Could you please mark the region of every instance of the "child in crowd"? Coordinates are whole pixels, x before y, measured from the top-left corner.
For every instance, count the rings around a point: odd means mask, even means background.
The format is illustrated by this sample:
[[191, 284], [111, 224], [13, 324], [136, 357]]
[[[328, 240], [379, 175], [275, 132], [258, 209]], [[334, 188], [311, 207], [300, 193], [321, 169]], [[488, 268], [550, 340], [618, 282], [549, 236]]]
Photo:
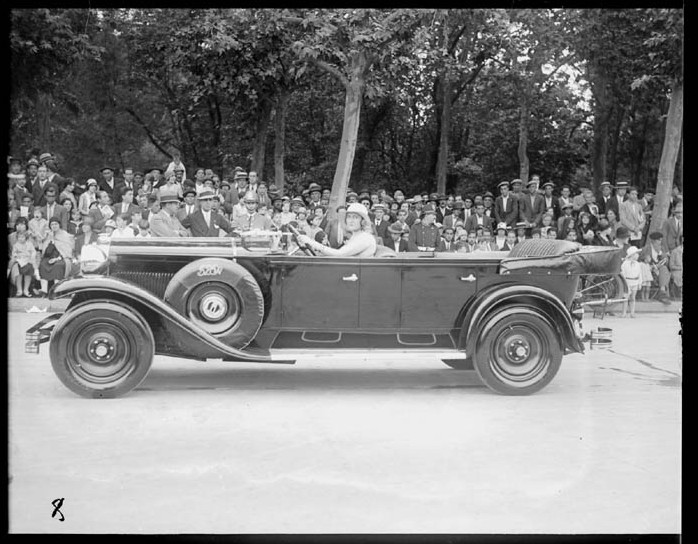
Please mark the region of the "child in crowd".
[[68, 224], [66, 229], [69, 234], [76, 235], [80, 234], [81, 230], [82, 220], [83, 217], [79, 209], [80, 208], [73, 208], [70, 213], [71, 213], [71, 218]]
[[33, 211], [33, 216], [28, 223], [30, 239], [36, 250], [39, 250], [42, 246], [48, 235], [49, 229], [48, 220], [44, 217], [41, 209], [37, 207]]
[[35, 247], [26, 232], [22, 232], [18, 231], [15, 242], [12, 248], [12, 260], [15, 261], [19, 268], [19, 272], [15, 279], [16, 297], [32, 297], [29, 290], [35, 271], [36, 255], [37, 255]]
[[550, 239], [557, 239], [558, 235], [558, 233], [556, 229], [554, 228], [549, 228], [547, 232], [547, 238]]
[[506, 243], [505, 250], [509, 250], [513, 249], [516, 244], [518, 243], [517, 238], [516, 232], [515, 231], [511, 229], [507, 231], [506, 238]]
[[119, 214], [116, 216], [115, 223], [116, 227], [115, 228], [111, 235], [112, 238], [133, 238], [135, 235], [134, 231], [130, 227], [131, 218], [129, 214]]
[[141, 219], [138, 225], [138, 231], [139, 231], [137, 235], [139, 237], [147, 238], [151, 237], [148, 220], [144, 219]]
[[628, 300], [624, 303], [621, 317], [626, 317], [629, 305], [630, 315], [631, 318], [635, 318], [636, 295], [642, 284], [642, 275], [640, 263], [638, 261], [640, 251], [636, 246], [631, 246], [628, 250], [625, 258], [621, 266], [621, 273], [627, 283], [629, 291]]

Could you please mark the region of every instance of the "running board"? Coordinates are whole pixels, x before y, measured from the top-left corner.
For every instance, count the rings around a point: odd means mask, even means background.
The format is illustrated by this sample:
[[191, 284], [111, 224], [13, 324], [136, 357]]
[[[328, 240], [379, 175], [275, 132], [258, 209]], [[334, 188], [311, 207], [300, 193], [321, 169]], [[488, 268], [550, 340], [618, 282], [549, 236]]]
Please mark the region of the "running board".
[[439, 359], [445, 362], [465, 363], [465, 353], [452, 349], [417, 349], [413, 348], [403, 349], [315, 349], [305, 349], [270, 349], [272, 362], [279, 363], [285, 360], [309, 359], [313, 360], [324, 359], [331, 360], [339, 355], [351, 357], [355, 356], [358, 361], [366, 358], [403, 358], [407, 356], [417, 356], [421, 358], [430, 358]]

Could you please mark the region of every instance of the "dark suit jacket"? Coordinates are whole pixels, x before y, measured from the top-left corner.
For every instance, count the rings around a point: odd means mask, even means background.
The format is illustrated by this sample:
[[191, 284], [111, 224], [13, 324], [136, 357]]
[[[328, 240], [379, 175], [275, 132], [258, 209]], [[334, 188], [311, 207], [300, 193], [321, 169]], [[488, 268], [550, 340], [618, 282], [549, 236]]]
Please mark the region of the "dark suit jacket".
[[547, 212], [550, 207], [552, 209], [553, 217], [554, 222], [561, 215], [561, 211], [559, 202], [559, 198], [553, 195], [551, 198], [551, 206], [548, 206], [544, 194], [543, 196], [544, 210]]
[[456, 252], [456, 246], [457, 244], [455, 240], [450, 241], [450, 247], [447, 248], [445, 239], [442, 238], [438, 247], [437, 251], [442, 252]]
[[44, 194], [44, 190], [46, 186], [50, 182], [46, 181], [44, 184], [44, 187], [41, 187], [38, 178], [34, 184], [33, 184], [31, 192], [33, 199], [33, 207], [42, 207], [46, 205], [46, 200]]
[[[141, 207], [132, 203], [128, 207], [126, 213], [130, 215], [131, 215], [135, 212], [137, 212], [141, 211]], [[118, 204], [116, 204], [112, 205], [112, 207], [116, 213], [118, 215], [122, 213], [122, 205], [120, 201]]]
[[384, 243], [385, 246], [398, 252], [405, 252], [409, 251], [409, 249], [408, 242], [402, 238], [400, 239], [399, 243], [399, 247], [396, 251], [395, 246], [395, 245], [392, 239], [393, 238], [389, 238], [391, 239]]
[[383, 219], [379, 225], [376, 225], [374, 220], [373, 225], [376, 231], [376, 235], [382, 239], [386, 243], [390, 242], [391, 240], [390, 234], [388, 230], [390, 223], [387, 219], [383, 218]]
[[232, 212], [233, 208], [239, 201], [239, 196], [238, 192], [236, 188], [232, 188], [224, 195], [223, 208], [224, 210], [229, 216]]
[[619, 221], [619, 207], [617, 199], [611, 195], [609, 198], [608, 202], [604, 202], [604, 197], [598, 194], [596, 201], [596, 203], [599, 209], [599, 213], [605, 215], [608, 209], [613, 209], [616, 215], [616, 217]]
[[679, 221], [678, 228], [674, 217], [668, 217], [663, 223], [661, 231], [663, 234], [662, 246], [665, 251], [671, 251], [679, 245], [679, 238], [683, 233], [682, 221]]
[[[67, 226], [70, 219], [69, 213], [63, 206], [55, 203], [52, 216], [58, 217], [61, 223], [61, 227], [63, 230], [67, 230]], [[47, 210], [48, 204], [45, 204], [42, 208], [42, 212], [44, 216], [48, 220], [52, 219], [47, 214]]]
[[443, 224], [444, 218], [447, 216], [452, 214], [452, 210], [448, 208], [444, 208], [443, 212], [440, 207], [436, 207], [436, 222], [440, 224]]
[[506, 210], [505, 210], [502, 196], [500, 195], [495, 200], [494, 209], [495, 207], [495, 217], [497, 224], [504, 222], [508, 225], [513, 227], [517, 221], [519, 212], [518, 209], [518, 200], [510, 195], [507, 198]]
[[[472, 214], [466, 221], [464, 226], [466, 231], [470, 232], [475, 230], [478, 225], [477, 218], [477, 214]], [[494, 221], [493, 219], [483, 214], [483, 227], [485, 228], [492, 229]]]
[[223, 215], [211, 211], [211, 228], [207, 225], [202, 211], [200, 209], [185, 217], [181, 220], [182, 226], [189, 229], [193, 237], [219, 237], [220, 229], [229, 234], [230, 230], [230, 225]]
[[112, 204], [116, 203], [121, 201], [121, 189], [119, 180], [113, 177], [114, 185], [114, 189], [110, 188], [106, 182], [103, 178], [98, 181], [98, 186], [100, 191], [106, 191], [110, 196], [112, 200]]
[[535, 194], [533, 205], [531, 201], [530, 195], [526, 194], [519, 199], [519, 221], [526, 221], [539, 226], [542, 216], [546, 211], [544, 198], [541, 195]]

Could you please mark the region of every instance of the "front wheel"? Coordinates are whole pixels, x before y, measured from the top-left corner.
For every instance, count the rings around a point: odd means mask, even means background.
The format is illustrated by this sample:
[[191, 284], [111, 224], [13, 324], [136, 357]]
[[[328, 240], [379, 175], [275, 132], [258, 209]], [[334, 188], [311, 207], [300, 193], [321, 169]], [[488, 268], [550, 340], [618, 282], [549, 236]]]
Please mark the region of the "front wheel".
[[557, 332], [550, 322], [535, 311], [525, 308], [510, 308], [489, 318], [481, 330], [474, 358], [475, 369], [482, 380], [489, 388], [499, 393], [509, 395], [527, 395], [539, 391], [551, 381], [559, 370], [562, 358], [562, 352]]
[[112, 398], [125, 395], [140, 384], [150, 369], [154, 355], [155, 345], [153, 334], [148, 324], [139, 313], [117, 302], [100, 300], [84, 302], [70, 309], [58, 321], [52, 332], [49, 352], [53, 370], [64, 385], [80, 396], [91, 398]]

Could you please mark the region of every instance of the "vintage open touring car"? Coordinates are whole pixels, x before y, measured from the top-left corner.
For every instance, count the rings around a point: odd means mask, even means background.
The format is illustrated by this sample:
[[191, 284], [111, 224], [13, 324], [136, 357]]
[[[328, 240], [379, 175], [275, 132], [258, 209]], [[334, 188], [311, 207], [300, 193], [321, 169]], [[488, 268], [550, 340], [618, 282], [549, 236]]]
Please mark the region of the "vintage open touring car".
[[66, 312], [49, 316], [27, 331], [25, 351], [38, 354], [41, 343], [48, 341], [52, 367], [63, 384], [79, 395], [96, 398], [122, 396], [137, 387], [148, 373], [155, 355], [259, 363], [293, 363], [300, 354], [356, 350], [389, 350], [437, 355], [455, 369], [474, 369], [489, 388], [502, 394], [523, 395], [539, 391], [555, 377], [564, 354], [583, 351], [581, 321], [583, 313], [576, 297], [580, 275], [619, 273], [621, 252], [614, 248], [590, 247], [567, 241], [533, 240], [518, 244], [512, 252], [438, 253], [396, 253], [381, 245], [373, 258], [315, 256], [280, 233], [250, 233], [242, 238], [170, 238], [116, 239], [89, 247], [83, 258], [81, 275], [61, 281], [52, 287], [49, 298], [71, 298]]

